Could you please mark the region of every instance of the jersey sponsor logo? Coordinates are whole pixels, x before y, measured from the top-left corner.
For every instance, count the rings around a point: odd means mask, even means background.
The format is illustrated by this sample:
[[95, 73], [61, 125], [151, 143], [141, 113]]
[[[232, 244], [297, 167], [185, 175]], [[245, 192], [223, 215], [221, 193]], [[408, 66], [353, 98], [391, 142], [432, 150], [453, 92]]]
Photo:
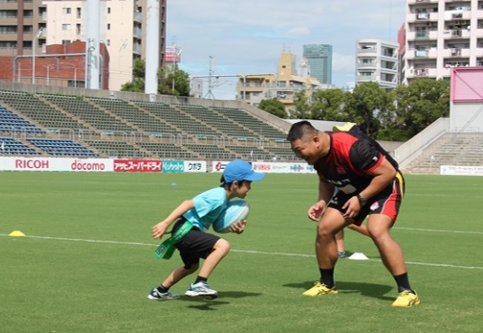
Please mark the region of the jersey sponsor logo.
[[337, 173], [340, 174], [346, 174], [346, 169], [345, 171], [344, 167], [340, 166], [337, 166], [336, 169]]

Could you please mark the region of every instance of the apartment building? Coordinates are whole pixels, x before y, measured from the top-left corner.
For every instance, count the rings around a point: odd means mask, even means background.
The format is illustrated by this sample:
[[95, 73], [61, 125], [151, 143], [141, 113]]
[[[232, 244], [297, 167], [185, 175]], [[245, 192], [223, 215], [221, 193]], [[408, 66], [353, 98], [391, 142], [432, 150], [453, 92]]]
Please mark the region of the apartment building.
[[356, 85], [364, 82], [377, 82], [381, 87], [387, 91], [389, 91], [397, 87], [398, 83], [398, 62], [399, 48], [398, 43], [389, 42], [372, 39], [365, 39], [356, 41], [357, 48], [356, 53], [356, 67], [355, 83]]
[[449, 79], [451, 74], [451, 67], [468, 67], [483, 66], [483, 0], [407, 0], [407, 13], [404, 54], [404, 71], [402, 75], [402, 82], [407, 84], [418, 78]]
[[314, 91], [318, 90], [334, 88], [330, 85], [321, 84], [315, 77], [310, 76], [309, 67], [305, 58], [301, 60], [300, 71], [297, 67], [296, 57], [294, 54], [285, 52], [281, 54], [278, 65], [278, 70], [276, 73], [258, 74], [251, 74], [240, 77], [237, 88], [237, 93], [240, 99], [245, 100], [249, 105], [257, 106], [264, 99], [269, 99], [276, 98], [284, 104], [287, 110], [293, 109], [295, 96], [298, 92], [304, 91], [306, 96], [309, 98]]
[[[89, 23], [86, 13], [87, 0], [69, 1], [43, 0], [5, 0], [0, 2], [0, 56], [11, 56], [40, 54], [46, 52], [46, 45], [59, 44], [65, 44], [76, 41], [86, 41], [86, 28]], [[100, 42], [106, 45], [110, 56], [109, 79], [109, 90], [119, 90], [123, 84], [132, 80], [132, 72], [133, 62], [139, 58], [144, 58], [145, 48], [144, 44], [146, 31], [146, 0], [111, 0], [107, 1], [101, 0], [100, 9]], [[166, 0], [160, 0], [160, 67], [164, 61], [166, 26]]]

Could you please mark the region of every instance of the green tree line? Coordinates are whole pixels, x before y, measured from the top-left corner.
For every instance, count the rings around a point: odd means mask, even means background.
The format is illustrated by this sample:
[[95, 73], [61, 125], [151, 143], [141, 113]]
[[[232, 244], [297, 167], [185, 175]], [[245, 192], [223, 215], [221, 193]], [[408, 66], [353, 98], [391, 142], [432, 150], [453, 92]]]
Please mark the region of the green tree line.
[[295, 110], [288, 113], [285, 109], [284, 104], [276, 99], [262, 100], [258, 107], [281, 118], [308, 119], [357, 123], [363, 132], [378, 140], [401, 141], [406, 141], [421, 131], [439, 118], [449, 116], [449, 102], [450, 86], [448, 81], [442, 80], [418, 79], [407, 85], [401, 85], [388, 93], [375, 82], [370, 82], [359, 84], [351, 91], [345, 91], [341, 89], [333, 89], [316, 91], [308, 99], [304, 90], [296, 93], [294, 100]]

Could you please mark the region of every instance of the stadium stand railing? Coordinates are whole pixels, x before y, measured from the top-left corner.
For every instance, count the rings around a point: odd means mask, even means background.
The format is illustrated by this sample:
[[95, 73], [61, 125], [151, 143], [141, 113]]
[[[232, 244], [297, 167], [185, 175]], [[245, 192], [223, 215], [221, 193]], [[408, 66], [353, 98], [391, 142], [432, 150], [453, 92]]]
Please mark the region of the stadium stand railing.
[[45, 151], [48, 155], [59, 156], [68, 156], [91, 157], [95, 157], [99, 155], [78, 143], [71, 140], [63, 139], [55, 139], [27, 138], [28, 141], [36, 147]]
[[41, 153], [35, 149], [30, 147], [27, 145], [15, 139], [6, 137], [0, 137], [0, 155], [40, 155]]
[[[37, 93], [33, 94], [6, 90], [0, 92], [0, 104], [12, 114], [16, 115], [19, 120], [28, 124], [29, 120], [33, 120], [31, 128], [37, 128], [38, 135], [25, 135], [23, 139], [40, 137], [44, 139], [71, 140], [83, 146], [88, 152], [71, 151], [73, 156], [96, 156], [105, 157], [217, 159], [249, 158], [253, 160], [284, 159], [283, 150], [288, 148], [284, 133], [239, 109], [185, 104], [171, 104], [133, 100]], [[44, 154], [66, 155], [67, 147], [54, 146], [50, 148], [59, 148], [56, 152], [41, 145]], [[36, 141], [28, 141], [32, 143], [43, 143]]]

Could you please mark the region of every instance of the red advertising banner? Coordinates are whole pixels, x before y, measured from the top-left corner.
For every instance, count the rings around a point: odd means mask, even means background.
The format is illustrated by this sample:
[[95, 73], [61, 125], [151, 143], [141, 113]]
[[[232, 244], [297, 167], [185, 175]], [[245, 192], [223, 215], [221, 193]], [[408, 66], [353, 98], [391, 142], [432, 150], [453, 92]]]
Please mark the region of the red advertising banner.
[[161, 172], [162, 162], [161, 160], [144, 160], [122, 159], [114, 159], [114, 171], [117, 172]]

